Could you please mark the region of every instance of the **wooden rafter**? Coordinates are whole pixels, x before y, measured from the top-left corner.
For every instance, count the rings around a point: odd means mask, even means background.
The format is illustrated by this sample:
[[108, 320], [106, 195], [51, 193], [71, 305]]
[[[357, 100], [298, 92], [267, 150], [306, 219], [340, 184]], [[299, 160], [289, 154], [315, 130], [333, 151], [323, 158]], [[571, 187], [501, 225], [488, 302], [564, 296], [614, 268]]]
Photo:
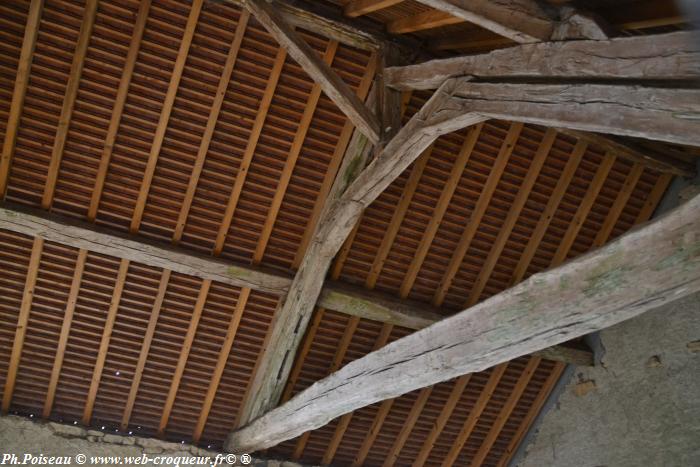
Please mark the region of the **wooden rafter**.
[[42, 415], [44, 419], [48, 419], [51, 413], [64, 358], [71, 326], [84, 269], [88, 253], [86, 249], [80, 249], [77, 257], [72, 281], [64, 314], [53, 366], [50, 378]]
[[471, 375], [463, 375], [456, 380], [448, 398], [444, 405], [433, 426], [426, 438], [418, 454], [412, 463], [412, 467], [420, 467], [424, 465], [437, 440], [452, 414], [464, 391], [471, 378]]
[[508, 365], [507, 363], [502, 363], [492, 369], [486, 384], [480, 393], [461, 428], [448, 453], [443, 460], [442, 467], [451, 467], [456, 461], [465, 444], [471, 435], [475, 426], [499, 383]]
[[602, 188], [615, 161], [615, 157], [609, 154], [605, 154], [602, 162], [599, 166], [578, 208], [576, 213], [570, 223], [556, 251], [551, 264], [555, 266], [560, 264], [565, 261], [578, 234], [582, 226]]
[[428, 10], [428, 11], [411, 16], [394, 20], [387, 24], [387, 31], [394, 34], [403, 34], [416, 32], [424, 30], [436, 28], [449, 25], [462, 23], [464, 20], [445, 12], [434, 10]]
[[195, 336], [196, 332], [207, 298], [211, 285], [211, 280], [204, 279], [202, 283], [195, 305], [180, 353], [163, 410], [159, 424], [158, 433], [163, 435], [167, 426], [183, 374]]
[[[343, 127], [336, 145], [329, 165], [325, 175], [318, 195], [314, 203], [314, 207], [294, 258], [293, 263], [293, 268], [296, 269], [300, 264], [316, 227], [327, 198], [331, 190], [334, 181], [350, 143], [354, 130], [354, 125], [348, 120]], [[375, 53], [370, 58], [368, 66], [357, 90], [358, 97], [362, 100], [367, 99], [366, 105], [370, 107], [374, 104], [374, 100], [369, 98], [368, 96], [377, 68], [379, 55]]]
[[152, 180], [155, 172], [157, 162], [163, 143], [178, 89], [197, 24], [204, 0], [194, 0], [191, 7], [171, 76], [151, 146], [143, 177], [132, 216], [130, 227], [130, 232], [135, 234], [139, 230]]
[[534, 255], [537, 250], [554, 215], [580, 163], [587, 148], [587, 144], [579, 140], [574, 147], [570, 155], [553, 191], [548, 200], [544, 210], [541, 215], [535, 228], [531, 235], [514, 271], [511, 285], [515, 285], [523, 280]]
[[432, 387], [426, 387], [420, 390], [414, 403], [399, 433], [391, 447], [383, 464], [383, 467], [389, 467], [395, 465], [402, 449], [411, 432], [412, 431], [430, 396], [432, 391]]
[[164, 269], [161, 276], [156, 297], [152, 307], [151, 312], [141, 348], [135, 369], [134, 374], [125, 406], [120, 426], [121, 430], [126, 430], [128, 426], [136, 399], [141, 380], [155, 332], [156, 327], [171, 275], [171, 270]]
[[37, 236], [34, 240], [28, 266], [23, 295], [18, 316], [14, 339], [12, 345], [12, 349], [3, 393], [2, 404], [2, 415], [7, 414], [9, 410], [14, 390], [15, 384], [28, 324], [40, 261], [43, 249], [44, 242], [42, 238]]
[[115, 142], [133, 73], [138, 55], [150, 8], [151, 0], [144, 0], [140, 3], [130, 43], [114, 103], [110, 120], [97, 172], [88, 210], [87, 217], [89, 221], [94, 222], [97, 214]]
[[[320, 84], [314, 83], [306, 103], [302, 117], [287, 157], [264, 224], [253, 255], [253, 263], [257, 264], [262, 261], [270, 237], [295, 167], [319, 101], [322, 90]], [[330, 66], [333, 61], [338, 48], [338, 42], [331, 40], [326, 47], [323, 62]]]
[[60, 115], [54, 141], [43, 194], [41, 204], [44, 209], [49, 209], [52, 205], [55, 188], [71, 121], [74, 107], [78, 92], [80, 81], [90, 39], [97, 12], [99, 0], [88, 0], [85, 5], [79, 36], [74, 52], [69, 77], [67, 82]]
[[[346, 326], [341, 339], [336, 350], [333, 360], [326, 374], [330, 374], [336, 371], [341, 367], [353, 336], [359, 323], [359, 318], [355, 317], [351, 317]], [[297, 461], [302, 455], [311, 432], [307, 431], [299, 439], [293, 453], [292, 458]]]
[[556, 131], [548, 128], [545, 133], [533, 160], [513, 202], [510, 209], [494, 243], [471, 288], [467, 302], [467, 306], [471, 306], [477, 303], [486, 285], [507, 242], [537, 179], [556, 137]]
[[351, 17], [356, 17], [364, 15], [383, 9], [388, 8], [405, 0], [352, 0], [344, 6], [344, 15]]
[[256, 18], [281, 45], [286, 48], [289, 54], [309, 75], [318, 84], [325, 93], [368, 139], [375, 143], [380, 140], [381, 132], [378, 120], [350, 88], [328, 65], [323, 62], [313, 50], [293, 29], [276, 9], [273, 5], [264, 0], [244, 0], [244, 5], [254, 14]]
[[224, 66], [208, 118], [204, 133], [202, 137], [185, 195], [182, 203], [173, 235], [173, 243], [177, 244], [181, 239], [199, 180], [220, 113], [233, 72], [250, 16], [248, 10], [242, 10], [237, 24], [235, 33]]
[[459, 184], [465, 168], [483, 128], [483, 124], [477, 124], [469, 130], [469, 133], [466, 138], [454, 163], [447, 181], [445, 183], [442, 191], [429, 222], [425, 230], [404, 278], [401, 287], [401, 292], [402, 296], [407, 296], [415, 281], [419, 271], [426, 257], [456, 189]]
[[487, 434], [479, 449], [472, 459], [470, 466], [475, 467], [480, 466], [485, 459], [499, 435], [502, 429], [530, 381], [541, 361], [540, 357], [532, 357], [529, 360], [496, 418], [496, 420]]
[[632, 168], [625, 180], [622, 188], [618, 193], [608, 213], [593, 242], [593, 247], [599, 247], [607, 242], [618, 219], [629, 199], [645, 168], [641, 164], [637, 163]]
[[[393, 404], [394, 399], [385, 399], [380, 405], [370, 428], [352, 463], [352, 467], [358, 467], [364, 464], [366, 458], [379, 433], [388, 414]], [[377, 350], [384, 347], [388, 341], [393, 328], [391, 325], [384, 324], [375, 342], [373, 350]], [[352, 416], [352, 412], [344, 416]]]
[[242, 288], [239, 294], [234, 312], [231, 317], [225, 338], [222, 344], [217, 361], [200, 413], [193, 435], [193, 439], [196, 443], [200, 440], [220, 382], [242, 317], [251, 291], [249, 288]]
[[256, 117], [244, 153], [237, 171], [236, 176], [216, 238], [213, 253], [216, 257], [221, 253], [233, 219], [254, 154], [266, 120], [287, 55], [286, 49], [279, 47], [264, 93], [257, 110]]
[[542, 407], [567, 366], [561, 363], [556, 363], [550, 374], [544, 383], [542, 389], [540, 390], [525, 416], [505, 450], [505, 452], [500, 461], [497, 467], [504, 467], [509, 461], [538, 414], [539, 414]]
[[693, 80], [700, 77], [700, 71], [694, 64], [700, 60], [700, 45], [697, 40], [698, 32], [677, 32], [667, 34], [617, 38], [606, 40], [563, 41], [521, 45], [481, 54], [434, 60], [415, 65], [388, 68], [385, 72], [386, 84], [399, 90], [418, 89], [435, 89], [446, 79], [463, 76], [472, 76], [482, 78], [533, 78], [566, 79]]
[[641, 223], [649, 220], [669, 185], [673, 177], [668, 174], [662, 174], [657, 181], [645, 202], [634, 223]]
[[364, 406], [465, 374], [482, 370], [536, 350], [608, 327], [700, 290], [700, 196], [696, 196], [682, 205], [640, 228], [631, 231], [596, 251], [534, 276], [514, 287], [436, 324], [401, 339], [350, 363], [281, 406], [269, 412], [230, 436], [226, 444], [228, 450], [246, 452], [266, 447], [323, 425], [338, 416]]
[[481, 0], [417, 0], [421, 3], [457, 17], [520, 43], [538, 42], [548, 40], [554, 31], [554, 22], [540, 7], [534, 0], [501, 0], [497, 1]]
[[83, 412], [82, 420], [84, 425], [90, 425], [92, 414], [108, 351], [112, 332], [120, 304], [121, 298], [130, 264], [129, 260], [121, 259], [119, 268], [108, 312], [105, 321], [103, 331], [90, 385]]
[[43, 7], [43, 0], [32, 0], [30, 4], [17, 70], [7, 124], [5, 128], [5, 136], [0, 157], [0, 199], [4, 199], [7, 187], [22, 111], [29, 80], [30, 71], [39, 28], [41, 14]]
[[475, 235], [503, 173], [524, 125], [517, 123], [512, 123], [502, 144], [493, 166], [490, 171], [489, 176], [470, 215], [468, 223], [453, 254], [433, 297], [433, 304], [438, 306], [442, 304], [456, 274], [459, 269]]

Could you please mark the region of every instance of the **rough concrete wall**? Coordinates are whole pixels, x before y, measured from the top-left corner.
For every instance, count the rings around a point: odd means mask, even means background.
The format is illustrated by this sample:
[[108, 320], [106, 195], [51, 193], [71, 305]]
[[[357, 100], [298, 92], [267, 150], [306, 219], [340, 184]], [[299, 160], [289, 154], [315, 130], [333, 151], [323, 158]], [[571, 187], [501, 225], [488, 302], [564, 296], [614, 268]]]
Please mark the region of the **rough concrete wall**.
[[521, 460], [515, 464], [523, 467], [564, 466], [596, 467], [681, 466], [700, 466], [700, 294], [695, 294], [600, 332], [600, 339], [605, 352], [601, 365], [591, 368], [577, 368], [555, 405], [544, 416], [537, 432], [531, 439]]
[[[131, 436], [121, 436], [94, 430], [86, 430], [81, 427], [50, 422], [42, 423], [15, 416], [0, 417], [0, 465], [22, 464], [25, 454], [49, 457], [55, 456], [59, 457], [70, 456], [69, 465], [85, 467], [95, 465], [90, 462], [90, 456], [113, 456], [143, 458], [144, 454], [151, 459], [160, 459], [138, 465], [154, 466], [157, 462], [160, 467], [174, 465], [166, 462], [168, 458], [208, 457], [214, 460], [219, 453], [186, 444], [170, 443], [156, 439]], [[246, 465], [256, 467], [302, 467], [294, 462], [251, 458], [250, 462], [242, 463], [238, 455], [234, 464], [225, 463], [223, 456], [221, 467]], [[75, 455], [85, 454], [87, 462], [83, 463], [76, 462]], [[5, 454], [17, 454], [17, 462], [4, 458]], [[187, 464], [181, 463], [181, 467]]]

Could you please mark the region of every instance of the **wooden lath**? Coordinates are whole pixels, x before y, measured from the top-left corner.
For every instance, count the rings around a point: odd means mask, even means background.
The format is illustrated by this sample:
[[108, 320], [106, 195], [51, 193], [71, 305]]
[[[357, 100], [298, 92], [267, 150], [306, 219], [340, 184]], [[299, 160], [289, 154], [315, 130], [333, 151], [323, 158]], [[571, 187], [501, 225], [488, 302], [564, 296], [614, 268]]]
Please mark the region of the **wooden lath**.
[[130, 225], [131, 234], [138, 232], [158, 159], [163, 143], [178, 89], [197, 24], [204, 0], [193, 0], [190, 12], [173, 69], [165, 98], [158, 122], [153, 140], [150, 147], [150, 151]]
[[152, 340], [154, 336], [157, 323], [163, 303], [171, 275], [171, 270], [164, 269], [159, 283], [157, 295], [153, 304], [151, 315], [144, 335], [142, 344], [128, 396], [120, 426], [121, 430], [127, 429], [138, 391], [141, 380], [149, 353]]
[[556, 136], [556, 130], [548, 129], [545, 133], [523, 182], [503, 224], [500, 229], [497, 237], [469, 293], [468, 307], [477, 303], [495, 266], [518, 219], [536, 181], [553, 144]]
[[[305, 253], [318, 221], [344, 156], [349, 146], [354, 129], [352, 122], [348, 120], [343, 127], [337, 144], [332, 155], [331, 163], [328, 168], [325, 176], [318, 196], [315, 201], [313, 210], [303, 235], [292, 264], [294, 269], [298, 268]], [[365, 101], [368, 97], [378, 64], [379, 54], [373, 53], [369, 61], [369, 64], [357, 90], [358, 98]]]
[[173, 236], [173, 243], [177, 244], [181, 239], [189, 213], [208, 150], [215, 130], [221, 108], [224, 101], [226, 90], [229, 85], [247, 26], [250, 15], [246, 9], [241, 14], [232, 43], [230, 47], [219, 83], [202, 138], [184, 199], [182, 204]]
[[[264, 225], [253, 256], [253, 264], [261, 262], [280, 208], [295, 167], [296, 162], [299, 156], [317, 106], [322, 90], [320, 84], [315, 83], [307, 100], [302, 118], [297, 129], [291, 148], [288, 155]], [[327, 45], [323, 60], [327, 65], [331, 66], [338, 47], [338, 41], [330, 41]]]
[[272, 5], [265, 1], [257, 0], [244, 0], [244, 5], [254, 14], [256, 18], [281, 45], [286, 48], [291, 57], [300, 64], [313, 80], [319, 84], [325, 93], [368, 139], [375, 143], [380, 140], [381, 132], [378, 120], [350, 88], [328, 65], [323, 62], [311, 48], [294, 30]]
[[74, 313], [83, 273], [88, 253], [86, 249], [80, 249], [77, 258], [72, 282], [63, 320], [57, 349], [43, 410], [42, 415], [44, 419], [48, 419], [51, 413], [64, 358], [73, 316]]
[[457, 248], [453, 254], [448, 266], [433, 298], [433, 304], [441, 305], [463, 260], [476, 233], [478, 227], [492, 197], [498, 183], [505, 169], [509, 158], [515, 146], [523, 127], [523, 124], [512, 123], [492, 168], [488, 179], [481, 193], [461, 238]]
[[43, 0], [31, 0], [25, 30], [10, 107], [0, 161], [0, 198], [4, 199], [9, 177], [21, 115], [28, 84], [33, 55], [39, 28], [41, 14], [43, 6]]
[[402, 296], [407, 296], [412, 288], [417, 276], [434, 238], [440, 224], [446, 212], [472, 153], [483, 128], [483, 124], [479, 124], [470, 129], [468, 136], [465, 139], [445, 185], [436, 205], [435, 210], [424, 233], [401, 286], [400, 292]]
[[82, 422], [86, 425], [90, 425], [93, 410], [110, 342], [112, 332], [116, 318], [130, 263], [129, 260], [122, 259], [120, 263], [119, 269], [114, 287], [111, 301], [105, 321], [101, 340], [95, 364], [88, 394], [83, 413]]
[[455, 383], [450, 394], [437, 419], [420, 450], [418, 455], [413, 462], [412, 467], [420, 467], [425, 464], [428, 457], [434, 446], [435, 442], [441, 433], [447, 423], [470, 380], [471, 375], [465, 375], [458, 378]]
[[251, 291], [249, 288], [243, 288], [239, 293], [235, 309], [230, 321], [219, 355], [200, 414], [192, 439], [196, 442], [200, 440], [220, 382], [227, 361], [244, 311]]
[[534, 420], [540, 411], [563, 372], [566, 366], [558, 362], [544, 384], [543, 389], [539, 392], [534, 401], [505, 450], [506, 454], [501, 459], [498, 466], [503, 467], [508, 464], [509, 461], [515, 453], [517, 446], [519, 446], [521, 441], [528, 431]]
[[492, 369], [488, 380], [479, 397], [476, 401], [455, 440], [449, 452], [442, 463], [442, 467], [449, 467], [454, 464], [462, 449], [469, 438], [478, 420], [490, 399], [492, 394], [504, 373], [508, 365], [504, 363], [497, 366]]
[[217, 256], [221, 253], [239, 200], [242, 192], [248, 170], [252, 161], [272, 100], [278, 82], [287, 56], [287, 52], [284, 48], [280, 47], [275, 58], [274, 64], [267, 82], [266, 88], [257, 111], [255, 121], [236, 175], [235, 181], [228, 200], [222, 221], [220, 225], [213, 250], [213, 254]]
[[488, 454], [500, 432], [531, 379], [534, 373], [541, 361], [540, 357], [532, 357], [528, 362], [524, 370], [521, 374], [496, 419], [496, 423], [491, 427], [478, 451], [473, 457], [470, 465], [474, 467], [480, 466]]
[[16, 330], [12, 346], [12, 350], [2, 398], [2, 414], [4, 415], [8, 413], [11, 403], [23, 346], [26, 334], [30, 311], [32, 304], [33, 293], [36, 281], [44, 242], [42, 238], [36, 237], [33, 243], [31, 255], [27, 268], [27, 272], [23, 296], [17, 322]]
[[98, 211], [101, 196], [107, 174], [123, 111], [125, 106], [131, 80], [138, 55], [151, 3], [151, 0], [144, 0], [140, 3], [128, 51], [116, 96], [98, 168], [87, 214], [88, 221], [94, 222]]
[[207, 298], [212, 281], [204, 279], [202, 282], [195, 306], [192, 314], [187, 332], [182, 347], [176, 368], [174, 372], [160, 421], [158, 431], [159, 434], [163, 435], [167, 426], [170, 416], [185, 368], [195, 335]]
[[86, 3], [78, 41], [75, 48], [69, 78], [67, 83], [60, 116], [54, 142], [41, 204], [44, 209], [49, 209], [52, 204], [59, 170], [76, 100], [85, 59], [98, 7], [99, 0], [88, 0]]
[[516, 284], [523, 280], [534, 255], [541, 242], [558, 206], [562, 199], [587, 148], [587, 144], [580, 141], [576, 144], [564, 168], [543, 212], [542, 213], [533, 233], [532, 233], [524, 250], [513, 273], [513, 278], [511, 284]]

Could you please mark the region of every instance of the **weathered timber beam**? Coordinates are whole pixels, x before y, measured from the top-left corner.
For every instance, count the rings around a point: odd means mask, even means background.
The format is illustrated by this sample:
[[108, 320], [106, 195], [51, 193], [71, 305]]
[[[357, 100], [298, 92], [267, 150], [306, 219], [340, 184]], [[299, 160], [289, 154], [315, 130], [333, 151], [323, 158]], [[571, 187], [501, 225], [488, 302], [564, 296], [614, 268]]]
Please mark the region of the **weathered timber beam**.
[[[423, 303], [405, 299], [401, 299], [378, 292], [355, 286], [327, 281], [324, 285], [318, 301], [318, 306], [331, 310], [339, 311], [350, 315], [416, 330], [423, 329], [445, 318], [444, 313]], [[558, 345], [553, 347], [538, 351], [534, 354], [546, 359], [563, 362], [580, 366], [594, 366], [594, 355], [590, 349], [563, 345]]]
[[479, 114], [491, 118], [525, 122], [552, 127], [620, 135], [696, 146], [700, 146], [700, 88], [679, 89], [650, 87], [631, 85], [567, 84], [562, 85], [542, 84], [473, 83], [464, 78], [460, 78], [461, 82], [448, 107], [456, 113], [460, 107], [463, 115]]
[[415, 65], [386, 68], [385, 81], [387, 85], [400, 90], [421, 89], [435, 89], [448, 78], [467, 76], [482, 78], [541, 78], [565, 79], [692, 80], [700, 78], [700, 32], [690, 31], [656, 35], [618, 38], [600, 41], [589, 40], [539, 43], [520, 45], [483, 54], [434, 60]]
[[229, 451], [251, 452], [271, 446], [324, 425], [335, 418], [356, 409], [469, 373], [473, 373], [573, 338], [603, 329], [700, 290], [700, 195], [657, 219], [634, 229], [607, 245], [546, 272], [536, 274], [520, 284], [436, 324], [403, 338], [352, 362], [330, 376], [319, 381], [286, 403], [230, 435], [224, 447]]
[[349, 149], [313, 236], [284, 302], [276, 312], [266, 349], [252, 385], [252, 396], [243, 411], [243, 420], [249, 422], [275, 407], [280, 399], [285, 383], [292, 367], [294, 357], [303, 337], [323, 286], [323, 280], [334, 257], [358, 221], [364, 209], [430, 145], [438, 136], [485, 120], [477, 114], [467, 115], [444, 110], [444, 104], [448, 102], [458, 82], [451, 80], [439, 88], [428, 101], [386, 145], [375, 159], [361, 172], [370, 149], [368, 144], [358, 140]]
[[245, 6], [289, 54], [321, 88], [324, 92], [369, 140], [375, 143], [380, 140], [381, 131], [378, 120], [353, 91], [322, 59], [299, 35], [277, 10], [277, 5], [270, 4], [265, 0], [243, 0]]
[[[84, 222], [39, 210], [6, 204], [0, 208], [0, 228], [87, 251], [95, 252], [201, 278], [239, 287], [245, 287], [279, 296], [286, 294], [292, 281], [292, 277], [274, 272], [269, 272], [256, 266], [238, 265], [217, 258], [185, 252], [179, 248], [164, 245], [136, 237], [116, 234], [109, 230]], [[329, 281], [324, 284], [317, 306], [354, 316], [417, 330], [424, 328], [441, 319], [447, 313], [422, 303], [403, 299], [338, 282]], [[592, 363], [590, 354], [582, 353], [573, 354], [567, 349], [550, 351], [563, 357], [567, 363], [588, 365]]]
[[533, 0], [418, 0], [419, 2], [457, 17], [508, 38], [519, 43], [528, 43], [548, 40], [554, 31], [555, 26], [554, 22], [540, 6]]

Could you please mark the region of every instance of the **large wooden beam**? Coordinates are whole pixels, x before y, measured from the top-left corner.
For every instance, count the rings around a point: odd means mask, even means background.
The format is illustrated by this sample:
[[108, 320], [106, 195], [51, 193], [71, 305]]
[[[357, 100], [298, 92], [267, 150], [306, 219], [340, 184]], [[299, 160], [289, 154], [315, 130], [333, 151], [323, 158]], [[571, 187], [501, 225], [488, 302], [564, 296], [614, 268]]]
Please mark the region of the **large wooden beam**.
[[323, 211], [312, 240], [283, 303], [277, 311], [265, 353], [253, 383], [252, 397], [244, 411], [243, 421], [250, 421], [275, 407], [281, 397], [285, 382], [292, 368], [293, 358], [300, 344], [323, 286], [323, 280], [333, 259], [358, 221], [364, 209], [430, 145], [438, 136], [485, 120], [476, 114], [466, 115], [460, 112], [454, 113], [444, 107], [451, 97], [457, 81], [450, 81], [441, 86], [430, 99], [388, 143], [377, 157], [360, 173], [368, 153], [367, 148], [349, 149], [330, 195], [328, 204]]
[[[80, 249], [82, 255], [92, 252], [108, 255], [163, 269], [169, 274], [173, 271], [205, 279], [282, 296], [286, 294], [292, 282], [291, 276], [269, 272], [254, 266], [238, 265], [216, 258], [184, 252], [180, 249], [109, 232], [90, 223], [78, 221], [39, 210], [22, 208], [10, 209], [6, 206], [0, 208], [0, 228]], [[356, 286], [330, 281], [324, 284], [316, 305], [324, 308], [357, 317], [417, 330], [427, 327], [443, 318], [447, 313], [423, 303], [402, 299]], [[590, 351], [568, 347], [561, 347], [547, 350], [543, 357], [579, 365], [591, 365], [593, 361]], [[72, 313], [70, 306], [66, 310], [66, 319], [70, 321]], [[158, 313], [154, 305], [154, 316]], [[162, 289], [167, 285], [167, 277]]]
[[497, 84], [473, 83], [464, 78], [459, 78], [460, 82], [448, 107], [455, 114], [470, 115], [475, 113], [491, 118], [517, 121], [539, 125], [649, 139], [696, 146], [700, 146], [700, 91], [696, 88], [680, 89], [627, 85], [575, 84]]
[[575, 79], [676, 80], [692, 80], [700, 77], [700, 33], [687, 31], [658, 35], [616, 38], [602, 41], [589, 40], [539, 43], [519, 45], [482, 54], [434, 60], [415, 65], [386, 68], [385, 73], [385, 84], [399, 90], [422, 89], [435, 89], [448, 78], [467, 76], [483, 78], [529, 78]]
[[457, 17], [520, 43], [538, 42], [548, 40], [554, 31], [555, 26], [554, 22], [540, 6], [533, 0], [418, 0], [419, 2]]
[[224, 447], [229, 451], [251, 452], [273, 445], [324, 425], [338, 416], [368, 405], [469, 373], [477, 372], [543, 348], [608, 327], [700, 290], [700, 195], [650, 223], [632, 230], [606, 246], [546, 272], [536, 274], [518, 285], [423, 330], [398, 340], [349, 364], [330, 376], [318, 382], [286, 403], [230, 435]]
[[268, 31], [288, 53], [309, 75], [321, 88], [325, 93], [368, 139], [374, 143], [379, 142], [381, 131], [378, 120], [352, 90], [293, 29], [276, 9], [276, 7], [265, 0], [244, 0], [244, 5]]

